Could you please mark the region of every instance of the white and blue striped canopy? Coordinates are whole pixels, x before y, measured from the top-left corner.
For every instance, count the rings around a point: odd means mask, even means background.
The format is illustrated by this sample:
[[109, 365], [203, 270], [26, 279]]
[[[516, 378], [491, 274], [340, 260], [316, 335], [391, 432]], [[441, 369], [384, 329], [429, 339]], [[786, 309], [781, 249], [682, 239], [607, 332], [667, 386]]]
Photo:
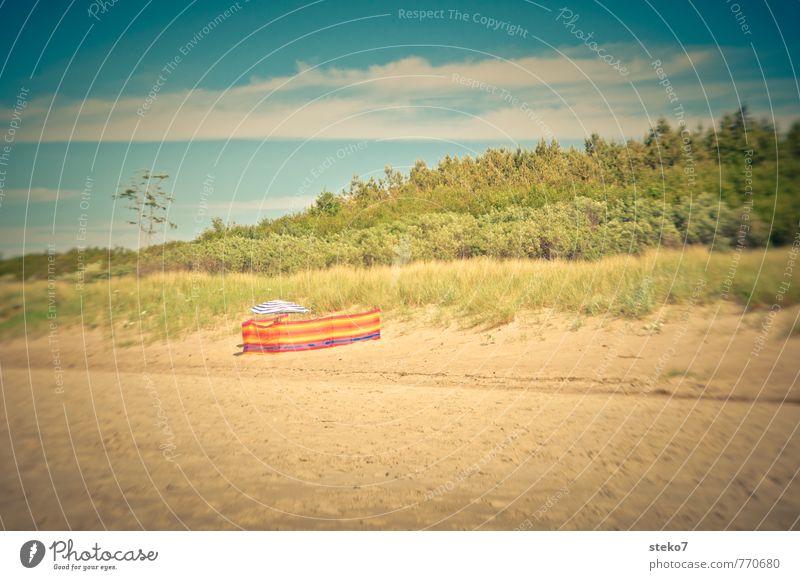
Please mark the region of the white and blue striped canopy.
[[250, 309], [253, 313], [260, 315], [291, 313], [306, 313], [310, 311], [302, 306], [295, 303], [281, 300], [274, 300], [262, 303], [255, 306]]

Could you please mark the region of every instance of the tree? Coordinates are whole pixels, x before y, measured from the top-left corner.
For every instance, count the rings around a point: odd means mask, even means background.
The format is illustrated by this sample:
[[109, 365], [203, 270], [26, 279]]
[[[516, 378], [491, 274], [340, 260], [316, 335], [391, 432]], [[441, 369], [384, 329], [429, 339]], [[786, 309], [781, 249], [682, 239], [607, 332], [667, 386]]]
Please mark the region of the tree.
[[341, 211], [341, 202], [338, 196], [331, 192], [324, 190], [318, 197], [315, 202], [310, 211], [311, 214], [316, 215], [320, 215], [335, 216]]
[[225, 233], [227, 229], [226, 225], [223, 219], [217, 216], [211, 219], [212, 232], [218, 236]]
[[125, 208], [133, 212], [133, 217], [126, 223], [138, 226], [144, 237], [145, 241], [144, 246], [149, 246], [153, 236], [163, 227], [173, 229], [178, 225], [168, 220], [167, 214], [170, 204], [174, 201], [174, 197], [162, 189], [162, 183], [170, 177], [166, 174], [153, 174], [148, 170], [142, 170], [141, 175], [133, 180], [131, 185], [122, 191], [114, 195], [114, 199], [127, 201]]
[[652, 169], [657, 169], [662, 170], [673, 166], [679, 162], [681, 157], [681, 138], [679, 133], [673, 131], [666, 119], [660, 116], [655, 127], [651, 127], [643, 142], [647, 150], [647, 162]]
[[744, 151], [755, 147], [748, 135], [754, 128], [754, 123], [745, 104], [735, 113], [728, 113], [723, 115], [719, 123], [719, 129], [716, 134], [716, 147], [720, 158], [723, 164], [737, 167], [742, 164]]
[[795, 121], [792, 125], [786, 136], [783, 143], [785, 152], [792, 157], [796, 159], [800, 159], [800, 121]]

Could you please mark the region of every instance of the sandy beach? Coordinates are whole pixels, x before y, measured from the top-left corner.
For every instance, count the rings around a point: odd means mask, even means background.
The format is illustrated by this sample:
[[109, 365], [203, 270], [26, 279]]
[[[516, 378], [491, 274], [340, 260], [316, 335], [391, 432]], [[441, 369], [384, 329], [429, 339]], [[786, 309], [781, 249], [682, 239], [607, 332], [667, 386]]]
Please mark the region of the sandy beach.
[[799, 338], [784, 332], [800, 311], [787, 308], [772, 319], [763, 311], [744, 315], [730, 303], [693, 308], [677, 305], [641, 320], [579, 318], [546, 312], [524, 314], [508, 325], [491, 329], [438, 328], [419, 318], [403, 321], [386, 317], [381, 341], [311, 352], [239, 356], [240, 335], [201, 332], [141, 346], [80, 328], [59, 328], [54, 343], [46, 336], [5, 342], [0, 350], [2, 409], [0, 424], [0, 522], [4, 529], [579, 529], [800, 529], [800, 483], [797, 479], [800, 438]]

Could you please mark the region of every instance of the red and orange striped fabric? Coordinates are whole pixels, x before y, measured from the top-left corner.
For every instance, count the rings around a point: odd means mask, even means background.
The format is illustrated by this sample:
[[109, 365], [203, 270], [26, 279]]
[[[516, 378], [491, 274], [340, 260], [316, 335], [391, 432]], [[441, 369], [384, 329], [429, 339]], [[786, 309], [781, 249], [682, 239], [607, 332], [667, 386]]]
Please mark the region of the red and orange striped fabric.
[[242, 323], [243, 349], [245, 353], [272, 353], [320, 349], [369, 340], [376, 340], [380, 338], [380, 309], [376, 308], [367, 312], [349, 315], [341, 315], [302, 321], [287, 321], [282, 317], [262, 321], [250, 320]]

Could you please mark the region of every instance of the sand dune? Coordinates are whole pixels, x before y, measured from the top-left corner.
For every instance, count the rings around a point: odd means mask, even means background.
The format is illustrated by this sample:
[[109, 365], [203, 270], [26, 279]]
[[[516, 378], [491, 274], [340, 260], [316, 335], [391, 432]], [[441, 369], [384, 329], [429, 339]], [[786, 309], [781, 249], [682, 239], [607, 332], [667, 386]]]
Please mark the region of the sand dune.
[[800, 436], [799, 339], [784, 332], [800, 311], [785, 310], [767, 324], [766, 312], [742, 315], [729, 304], [699, 308], [673, 307], [645, 320], [578, 319], [546, 312], [525, 315], [510, 325], [489, 330], [439, 329], [419, 321], [386, 321], [382, 341], [315, 352], [236, 356], [241, 337], [199, 333], [162, 343], [117, 348], [99, 332], [60, 328], [53, 343], [46, 337], [5, 343], [0, 351], [3, 411], [0, 422], [0, 515], [4, 529], [661, 529], [796, 529], [800, 527]]

